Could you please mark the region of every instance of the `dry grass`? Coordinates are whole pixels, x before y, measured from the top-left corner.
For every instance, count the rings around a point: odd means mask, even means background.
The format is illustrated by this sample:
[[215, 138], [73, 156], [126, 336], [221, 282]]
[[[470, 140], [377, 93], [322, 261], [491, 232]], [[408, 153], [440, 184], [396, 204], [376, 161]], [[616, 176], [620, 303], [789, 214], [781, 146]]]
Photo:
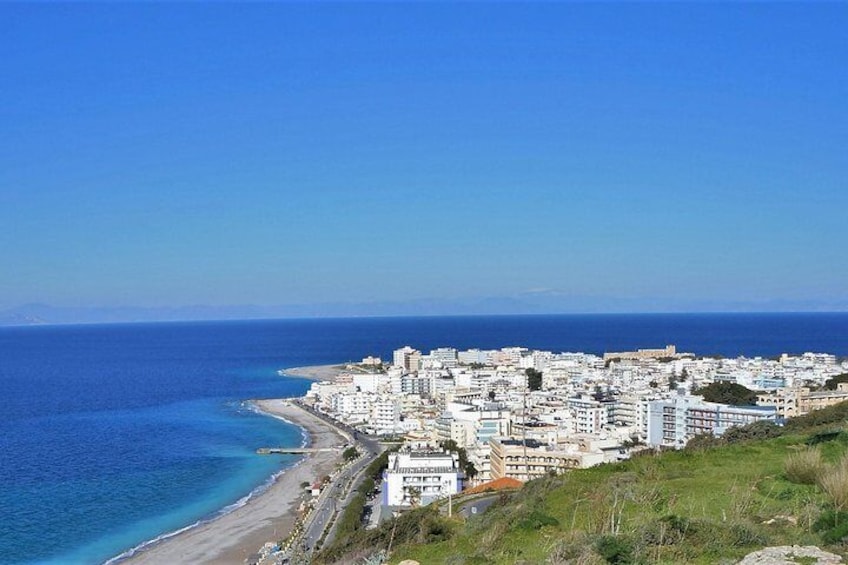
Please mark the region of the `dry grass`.
[[822, 475], [825, 470], [825, 465], [821, 455], [821, 451], [817, 448], [806, 448], [790, 455], [786, 460], [784, 468], [787, 479], [792, 482], [798, 484], [815, 484]]
[[844, 455], [836, 465], [832, 466], [822, 473], [818, 481], [820, 487], [826, 494], [837, 511], [845, 510], [848, 506], [848, 455]]

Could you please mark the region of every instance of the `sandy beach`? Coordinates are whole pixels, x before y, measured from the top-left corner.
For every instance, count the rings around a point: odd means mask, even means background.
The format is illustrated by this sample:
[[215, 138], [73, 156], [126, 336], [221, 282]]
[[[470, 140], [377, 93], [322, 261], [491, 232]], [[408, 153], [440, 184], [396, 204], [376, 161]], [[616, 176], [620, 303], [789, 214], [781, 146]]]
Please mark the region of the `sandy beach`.
[[291, 368], [281, 370], [287, 375], [300, 377], [316, 381], [335, 381], [340, 374], [349, 371], [343, 362], [342, 364], [326, 365], [321, 365], [302, 367]]
[[[286, 537], [294, 524], [296, 510], [303, 493], [300, 483], [313, 481], [330, 473], [340, 460], [341, 449], [334, 452], [311, 454], [293, 468], [286, 470], [267, 491], [249, 501], [242, 507], [207, 524], [193, 528], [152, 546], [121, 562], [134, 564], [202, 563], [241, 564], [250, 555], [257, 553], [266, 542], [277, 541]], [[348, 441], [326, 422], [283, 400], [261, 400], [254, 403], [263, 411], [305, 428], [309, 434], [311, 447], [340, 447]]]

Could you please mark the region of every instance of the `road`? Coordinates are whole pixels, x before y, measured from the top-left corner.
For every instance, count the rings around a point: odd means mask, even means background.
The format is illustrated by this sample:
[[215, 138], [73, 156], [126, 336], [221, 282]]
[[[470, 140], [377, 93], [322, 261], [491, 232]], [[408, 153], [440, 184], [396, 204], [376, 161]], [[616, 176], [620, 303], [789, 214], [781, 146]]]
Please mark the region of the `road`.
[[326, 545], [332, 541], [336, 524], [335, 520], [355, 495], [356, 488], [363, 478], [363, 471], [384, 450], [377, 439], [362, 434], [349, 426], [340, 423], [319, 412], [313, 410], [305, 405], [294, 401], [302, 408], [340, 429], [351, 438], [355, 438], [354, 444], [362, 455], [342, 471], [324, 490], [318, 498], [310, 519], [295, 546], [296, 554], [292, 556], [292, 563], [301, 560], [307, 563], [328, 526], [330, 530], [321, 545]]
[[482, 514], [499, 498], [500, 494], [496, 493], [491, 495], [484, 496], [463, 502], [458, 510], [459, 514], [466, 519]]

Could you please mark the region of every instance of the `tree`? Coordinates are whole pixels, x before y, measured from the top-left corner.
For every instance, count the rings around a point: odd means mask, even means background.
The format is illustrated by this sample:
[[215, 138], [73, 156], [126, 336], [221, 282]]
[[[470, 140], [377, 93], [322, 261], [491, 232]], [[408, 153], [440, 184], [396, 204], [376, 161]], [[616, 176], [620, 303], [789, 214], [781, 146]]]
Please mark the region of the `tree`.
[[756, 393], [745, 387], [736, 383], [722, 382], [714, 382], [692, 393], [703, 397], [705, 401], [739, 406], [746, 405], [752, 405], [756, 403], [757, 397]]
[[345, 461], [350, 461], [355, 459], [359, 456], [359, 452], [355, 447], [351, 446], [344, 450], [343, 454], [342, 454]]
[[488, 393], [488, 397], [490, 401], [494, 401], [496, 394], [494, 390], [490, 390]]
[[839, 384], [848, 382], [848, 373], [844, 373], [833, 377], [827, 380], [824, 385], [824, 389], [829, 390], [836, 390]]
[[466, 449], [458, 446], [458, 444], [453, 440], [447, 440], [440, 443], [440, 446], [444, 449], [450, 452], [454, 452], [458, 454], [459, 465], [466, 477], [472, 478], [478, 474], [478, 471], [472, 462], [468, 460]]
[[542, 373], [534, 368], [528, 368], [525, 372], [527, 378], [528, 388], [532, 391], [540, 390], [542, 386]]

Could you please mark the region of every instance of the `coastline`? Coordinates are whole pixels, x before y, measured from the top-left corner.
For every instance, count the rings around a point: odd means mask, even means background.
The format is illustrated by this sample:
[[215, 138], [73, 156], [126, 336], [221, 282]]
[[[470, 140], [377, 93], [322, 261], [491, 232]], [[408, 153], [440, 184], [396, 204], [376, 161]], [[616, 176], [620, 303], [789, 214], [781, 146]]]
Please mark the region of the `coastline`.
[[326, 381], [335, 382], [339, 375], [348, 371], [346, 363], [338, 363], [334, 364], [297, 367], [282, 369], [278, 373], [282, 376], [290, 376], [303, 378], [315, 381]]
[[[274, 476], [272, 484], [258, 493], [253, 493], [242, 506], [209, 521], [190, 526], [149, 545], [135, 548], [134, 553], [111, 559], [111, 563], [145, 564], [149, 565], [165, 563], [244, 563], [248, 556], [258, 553], [266, 542], [277, 542], [287, 537], [294, 525], [298, 506], [303, 497], [302, 482], [311, 482], [331, 472], [340, 461], [341, 449], [333, 452], [323, 452], [306, 455], [293, 466], [283, 469]], [[346, 444], [346, 438], [331, 425], [284, 399], [252, 401], [257, 411], [267, 416], [281, 419], [302, 429], [310, 447], [336, 447]]]

